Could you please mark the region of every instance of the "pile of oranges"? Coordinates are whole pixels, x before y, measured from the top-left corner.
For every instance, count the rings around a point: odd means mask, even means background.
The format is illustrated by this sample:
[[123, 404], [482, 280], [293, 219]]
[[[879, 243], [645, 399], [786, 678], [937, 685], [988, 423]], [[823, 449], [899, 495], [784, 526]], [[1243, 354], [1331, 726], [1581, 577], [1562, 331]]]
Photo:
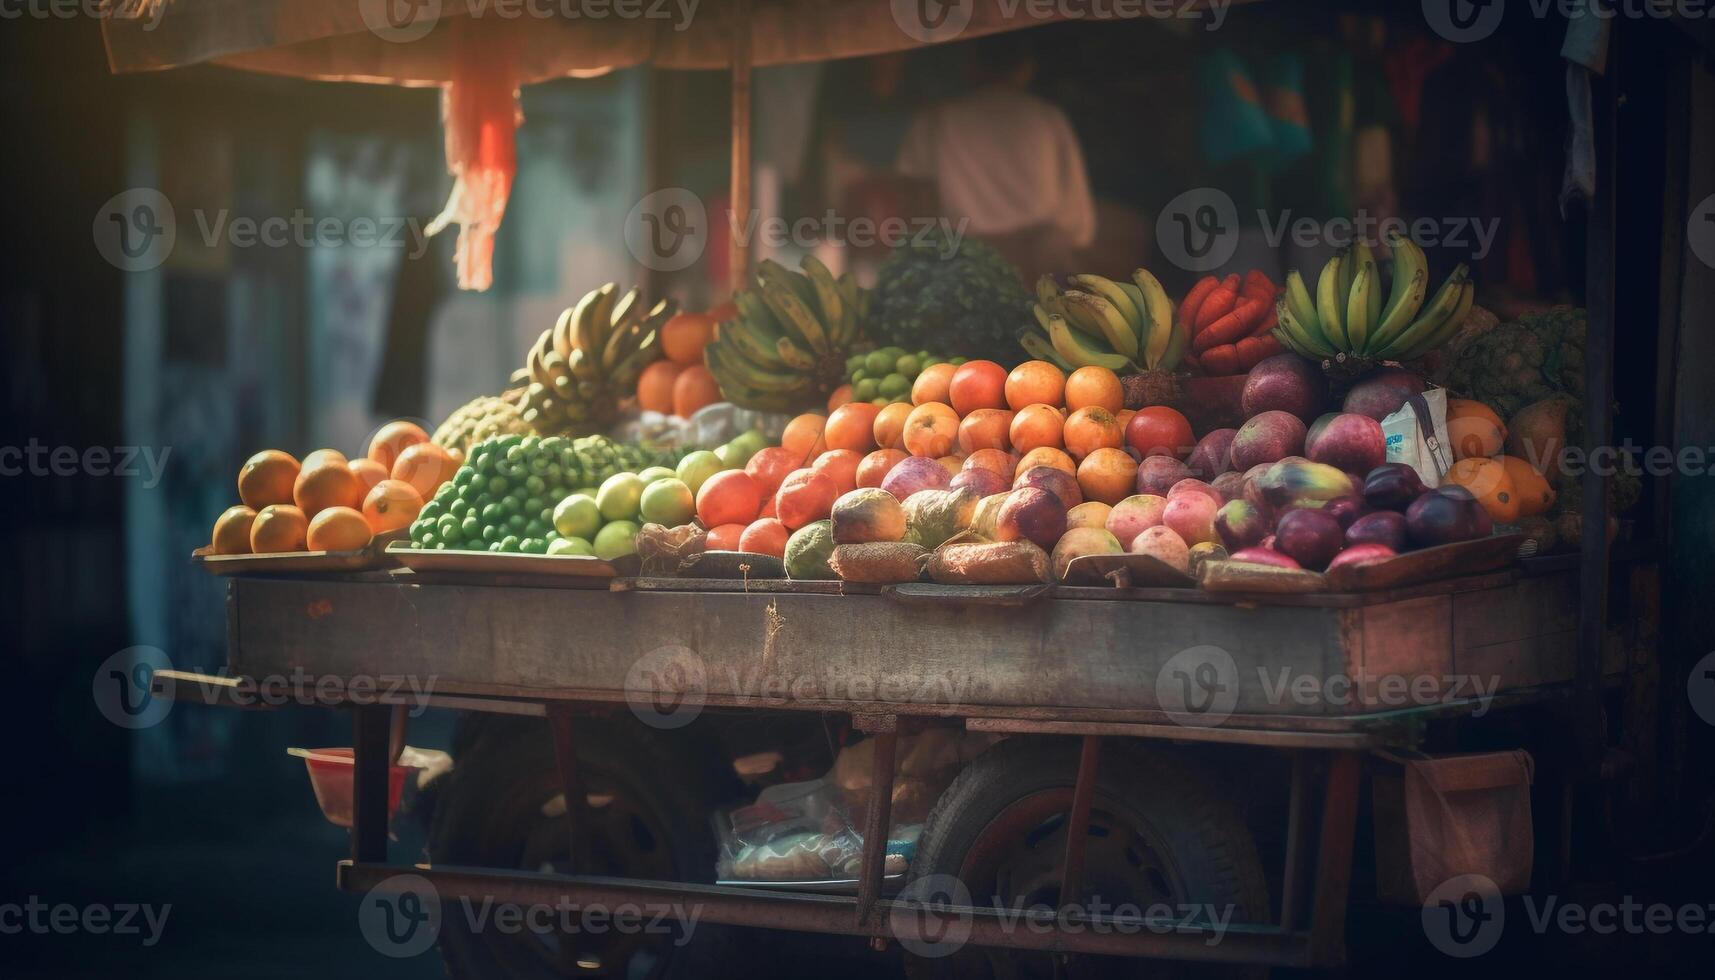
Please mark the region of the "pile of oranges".
[[1052, 363], [1033, 359], [1009, 371], [994, 361], [974, 360], [958, 365], [943, 363], [924, 369], [913, 385], [910, 402], [881, 407], [857, 401], [838, 406], [828, 416], [801, 415], [789, 425], [785, 442], [791, 443], [795, 431], [818, 431], [825, 448], [860, 454], [856, 475], [858, 486], [878, 486], [893, 467], [910, 456], [934, 458], [955, 475], [972, 465], [995, 470], [1008, 480], [1037, 466], [1051, 466], [1075, 477], [1086, 499], [1115, 503], [1136, 492], [1138, 460], [1149, 452], [1141, 443], [1159, 442], [1185, 452], [1193, 442], [1189, 423], [1172, 409], [1150, 409], [1140, 423], [1138, 413], [1125, 409], [1123, 388], [1117, 373], [1102, 367], [1083, 367], [1068, 374]]
[[210, 551], [216, 555], [269, 554], [309, 551], [347, 551], [366, 547], [374, 536], [408, 527], [428, 499], [457, 472], [463, 454], [434, 445], [421, 427], [403, 420], [386, 423], [372, 438], [364, 456], [354, 460], [333, 449], [320, 449], [299, 460], [279, 449], [264, 450], [253, 455], [238, 472], [237, 485], [241, 504], [228, 508], [214, 523]]
[[665, 358], [647, 366], [639, 378], [637, 389], [638, 404], [643, 410], [684, 417], [688, 417], [700, 408], [722, 399], [717, 383], [704, 363], [704, 350], [714, 338], [717, 323], [736, 314], [736, 309], [728, 312], [725, 307], [718, 307], [708, 313], [679, 313], [662, 325], [660, 342]]

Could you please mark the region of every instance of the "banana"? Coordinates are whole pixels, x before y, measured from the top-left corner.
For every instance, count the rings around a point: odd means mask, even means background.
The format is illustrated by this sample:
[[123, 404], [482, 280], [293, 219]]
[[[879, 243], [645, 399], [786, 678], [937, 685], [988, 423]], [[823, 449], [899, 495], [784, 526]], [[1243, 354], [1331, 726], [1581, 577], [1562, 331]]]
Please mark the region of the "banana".
[[758, 277], [763, 283], [765, 287], [772, 283], [786, 287], [809, 310], [814, 310], [818, 300], [814, 287], [805, 275], [790, 269], [772, 260], [765, 260], [758, 265]]
[[1101, 297], [1113, 306], [1129, 325], [1133, 334], [1140, 337], [1147, 336], [1147, 324], [1144, 318], [1144, 311], [1135, 304], [1127, 293], [1114, 281], [1102, 276], [1090, 274], [1070, 276], [1070, 281], [1083, 287], [1085, 291]]
[[1117, 353], [1129, 360], [1137, 359], [1140, 340], [1134, 327], [1113, 304], [1098, 295], [1081, 291], [1068, 291], [1064, 297], [1072, 314], [1071, 320], [1087, 332], [1103, 336]]
[[1358, 264], [1351, 291], [1347, 298], [1347, 315], [1345, 325], [1349, 345], [1348, 351], [1355, 354], [1364, 352], [1370, 324], [1370, 311], [1373, 281], [1371, 274], [1375, 267], [1372, 263], [1368, 265]]
[[[657, 334], [651, 330], [644, 338], [641, 344], [625, 358], [619, 362], [608, 376], [609, 383], [628, 390], [635, 385], [644, 368], [659, 357], [655, 345]], [[601, 393], [597, 391], [585, 396], [586, 400], [597, 396]]]
[[[1427, 293], [1428, 264], [1426, 254], [1411, 239], [1397, 233], [1390, 233], [1387, 243], [1392, 253], [1392, 286], [1377, 328], [1387, 334], [1404, 328], [1415, 318]], [[1422, 285], [1418, 285], [1416, 280], [1420, 273], [1423, 277]]]
[[1372, 250], [1367, 241], [1359, 244], [1359, 269], [1368, 269], [1369, 285], [1367, 300], [1366, 322], [1371, 336], [1380, 318], [1383, 303], [1380, 270]]
[[1302, 346], [1282, 327], [1278, 326], [1271, 330], [1271, 334], [1281, 343], [1284, 348], [1305, 358], [1313, 360], [1317, 359], [1317, 355]]
[[1027, 328], [1019, 331], [1018, 338], [1021, 346], [1033, 359], [1046, 361], [1053, 364], [1064, 371], [1070, 371], [1071, 367], [1055, 350], [1046, 336]]
[[775, 284], [768, 284], [763, 287], [763, 298], [781, 323], [789, 328], [788, 333], [796, 332], [806, 347], [816, 353], [827, 354], [831, 349], [830, 340], [822, 324], [799, 297], [788, 288]]
[[575, 348], [567, 359], [568, 367], [574, 377], [583, 381], [590, 381], [599, 378], [602, 373], [602, 368], [593, 355], [588, 355], [584, 350]]
[[815, 292], [824, 325], [834, 338], [837, 345], [843, 347], [846, 341], [848, 312], [837, 282], [826, 265], [813, 255], [807, 255], [802, 258], [801, 263]]
[[636, 308], [642, 297], [642, 291], [640, 287], [633, 287], [615, 302], [609, 313], [608, 322], [610, 334], [621, 329], [637, 314], [642, 312]]
[[1316, 309], [1318, 323], [1331, 346], [1337, 351], [1350, 350], [1345, 327], [1346, 300], [1350, 293], [1340, 291], [1341, 269], [1341, 256], [1337, 255], [1325, 265], [1318, 282]]
[[815, 356], [796, 344], [792, 339], [782, 336], [777, 342], [776, 347], [778, 355], [778, 360], [783, 361], [787, 366], [803, 371], [814, 370], [817, 366], [818, 362]]
[[617, 286], [611, 282], [598, 289], [594, 300], [590, 306], [584, 309], [582, 320], [574, 318], [573, 334], [575, 345], [596, 355], [602, 350], [611, 326], [611, 313], [616, 297]]
[[574, 307], [568, 307], [560, 314], [552, 331], [552, 342], [554, 349], [560, 353], [562, 357], [569, 358], [573, 348], [571, 326], [573, 319]]
[[1073, 367], [1100, 366], [1119, 372], [1131, 366], [1128, 357], [1109, 351], [1103, 351], [1096, 347], [1094, 338], [1079, 333], [1071, 328], [1065, 318], [1054, 315], [1049, 315], [1049, 330], [1054, 349]]
[[1030, 309], [1038, 324], [1045, 333], [1049, 332], [1051, 316], [1060, 315], [1050, 311], [1040, 302], [1032, 304]]
[[[533, 381], [546, 386], [551, 386], [552, 379], [542, 362], [542, 345], [538, 343], [530, 348], [527, 358], [526, 365]], [[551, 334], [544, 334], [545, 338]]]
[[[1151, 369], [1171, 369], [1177, 365], [1177, 358], [1170, 364], [1167, 356], [1174, 351], [1174, 343], [1180, 329], [1173, 304], [1158, 279], [1147, 270], [1139, 268], [1132, 273], [1133, 282], [1143, 301], [1140, 307], [1144, 316], [1144, 366]], [[1183, 345], [1176, 349], [1182, 354]]]
[[1339, 252], [1340, 266], [1338, 294], [1343, 304], [1350, 296], [1351, 288], [1356, 278], [1357, 266], [1357, 260], [1354, 246], [1348, 245]]
[[1317, 336], [1321, 333], [1315, 302], [1299, 270], [1292, 269], [1287, 272], [1284, 297], [1295, 319], [1304, 326], [1314, 328]]
[[1437, 292], [1422, 309], [1416, 319], [1384, 348], [1376, 352], [1378, 356], [1396, 359], [1401, 352], [1412, 350], [1436, 333], [1457, 308], [1463, 297], [1463, 288], [1468, 276], [1468, 268], [1463, 264], [1459, 264]]
[[790, 340], [781, 333], [771, 319], [767, 322], [748, 320], [724, 324], [717, 328], [717, 337], [728, 344], [753, 361], [772, 368], [785, 366], [778, 348], [779, 343]]
[[1411, 360], [1422, 356], [1446, 344], [1458, 332], [1474, 303], [1475, 285], [1467, 278], [1462, 287], [1460, 300], [1454, 309], [1432, 334], [1416, 345], [1401, 352], [1399, 356], [1400, 360]]
[[1290, 346], [1306, 356], [1316, 359], [1331, 357], [1337, 352], [1318, 331], [1314, 330], [1302, 322], [1292, 310], [1287, 300], [1283, 298], [1276, 303], [1277, 330], [1284, 333], [1291, 338]]
[[719, 368], [711, 367], [718, 377], [732, 379], [743, 386], [762, 393], [786, 394], [804, 390], [808, 385], [807, 379], [801, 375], [781, 373], [770, 371], [744, 358], [717, 341], [708, 347], [711, 364], [718, 364]]
[[602, 349], [600, 362], [604, 369], [611, 370], [637, 349], [637, 342], [641, 337], [645, 328], [645, 321], [638, 319], [633, 319], [614, 330], [607, 339]]
[[1044, 274], [1037, 279], [1035, 286], [1035, 293], [1038, 301], [1046, 306], [1051, 299], [1059, 298], [1062, 291], [1052, 275]]
[[1381, 319], [1373, 328], [1369, 340], [1369, 346], [1378, 351], [1386, 348], [1412, 320], [1422, 306], [1426, 294], [1427, 271], [1419, 267], [1411, 275], [1411, 279], [1403, 285], [1398, 277], [1401, 273], [1396, 263], [1393, 292], [1398, 298], [1390, 297]]

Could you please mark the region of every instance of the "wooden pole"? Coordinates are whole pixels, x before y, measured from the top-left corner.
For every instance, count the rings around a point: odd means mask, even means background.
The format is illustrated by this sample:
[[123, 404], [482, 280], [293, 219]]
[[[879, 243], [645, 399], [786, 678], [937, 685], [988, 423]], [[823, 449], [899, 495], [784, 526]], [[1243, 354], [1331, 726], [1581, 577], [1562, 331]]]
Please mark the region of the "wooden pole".
[[731, 219], [728, 224], [732, 238], [729, 254], [729, 287], [735, 292], [747, 283], [750, 265], [750, 242], [742, 238], [743, 230], [752, 226], [748, 219], [751, 208], [751, 28], [749, 13], [750, 0], [735, 0], [732, 6], [734, 20], [731, 41], [731, 160], [730, 197]]

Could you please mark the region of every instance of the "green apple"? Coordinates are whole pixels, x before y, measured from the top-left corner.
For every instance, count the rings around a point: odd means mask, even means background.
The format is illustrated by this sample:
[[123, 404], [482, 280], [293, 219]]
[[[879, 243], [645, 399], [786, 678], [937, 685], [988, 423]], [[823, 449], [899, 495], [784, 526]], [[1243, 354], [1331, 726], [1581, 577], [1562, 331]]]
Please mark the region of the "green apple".
[[602, 517], [610, 521], [633, 520], [637, 517], [642, 492], [646, 484], [636, 473], [617, 473], [603, 482], [596, 495], [596, 500]]
[[591, 542], [580, 536], [556, 538], [549, 543], [546, 554], [551, 555], [595, 556]]
[[688, 454], [679, 462], [676, 472], [677, 478], [684, 482], [694, 495], [709, 477], [728, 467], [715, 452], [707, 450], [699, 450]]
[[751, 456], [770, 445], [769, 439], [761, 432], [750, 428], [731, 439], [731, 444], [741, 447], [744, 453], [746, 463]]
[[694, 495], [686, 483], [676, 478], [669, 477], [649, 484], [644, 488], [640, 500], [640, 514], [644, 521], [675, 527], [689, 522], [696, 512]]
[[676, 470], [662, 466], [652, 466], [640, 471], [637, 475], [648, 485], [662, 479], [677, 477]]
[[616, 520], [604, 526], [596, 535], [593, 541], [593, 550], [596, 556], [604, 560], [610, 561], [626, 555], [634, 554], [636, 550], [635, 541], [639, 528], [635, 522], [628, 520]]
[[553, 511], [553, 524], [556, 531], [565, 538], [590, 538], [602, 525], [602, 517], [597, 501], [593, 496], [580, 493], [574, 493], [561, 500]]

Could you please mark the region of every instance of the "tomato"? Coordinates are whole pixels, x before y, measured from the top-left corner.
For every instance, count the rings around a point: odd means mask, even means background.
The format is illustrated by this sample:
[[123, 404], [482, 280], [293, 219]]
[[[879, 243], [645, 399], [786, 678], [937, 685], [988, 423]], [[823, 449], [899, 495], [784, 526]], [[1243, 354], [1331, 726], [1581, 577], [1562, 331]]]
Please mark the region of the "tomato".
[[1191, 425], [1184, 415], [1172, 408], [1164, 406], [1152, 406], [1139, 409], [1126, 426], [1125, 442], [1142, 457], [1157, 455], [1173, 456], [1182, 459], [1186, 458], [1195, 447], [1196, 441]]

